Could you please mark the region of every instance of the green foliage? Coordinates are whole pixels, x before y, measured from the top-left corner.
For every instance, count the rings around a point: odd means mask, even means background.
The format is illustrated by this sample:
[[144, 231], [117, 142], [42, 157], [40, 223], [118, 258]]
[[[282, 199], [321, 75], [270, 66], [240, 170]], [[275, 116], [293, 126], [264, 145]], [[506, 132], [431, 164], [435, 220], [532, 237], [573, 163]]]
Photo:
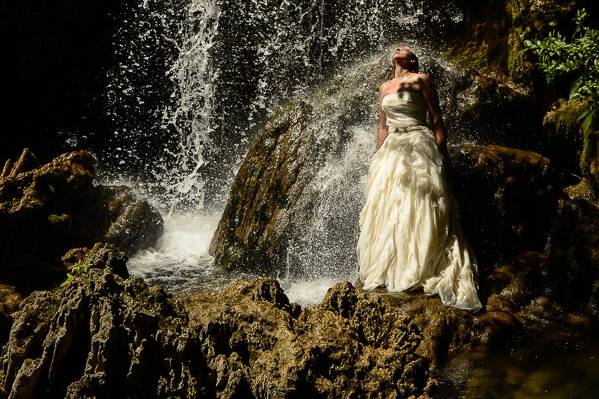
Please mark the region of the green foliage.
[[570, 74], [576, 76], [571, 88], [570, 99], [588, 100], [589, 107], [582, 115], [583, 130], [589, 130], [595, 126], [598, 118], [597, 105], [599, 101], [599, 30], [584, 26], [584, 22], [588, 15], [584, 9], [578, 11], [575, 19], [576, 29], [569, 40], [559, 32], [553, 30], [545, 39], [533, 41], [524, 40], [525, 49], [531, 50], [537, 55], [539, 68], [545, 75], [549, 83], [555, 82], [557, 78]]
[[80, 261], [72, 267], [71, 271], [67, 273], [67, 277], [65, 281], [61, 285], [60, 287], [65, 287], [73, 281], [87, 274], [91, 268], [91, 262], [88, 257], [86, 257]]
[[553, 31], [542, 40], [525, 40], [524, 45], [526, 49], [534, 52], [538, 59], [537, 64], [549, 83], [554, 83], [559, 78], [566, 76], [573, 76], [574, 80], [570, 89], [570, 101], [582, 101], [586, 105], [580, 112], [578, 118], [582, 135], [583, 147], [580, 162], [580, 166], [584, 175], [595, 174], [591, 165], [595, 156], [598, 137], [597, 127], [599, 120], [599, 30], [585, 26], [584, 23], [588, 16], [585, 9], [578, 11], [574, 20], [576, 29], [569, 39], [559, 32]]

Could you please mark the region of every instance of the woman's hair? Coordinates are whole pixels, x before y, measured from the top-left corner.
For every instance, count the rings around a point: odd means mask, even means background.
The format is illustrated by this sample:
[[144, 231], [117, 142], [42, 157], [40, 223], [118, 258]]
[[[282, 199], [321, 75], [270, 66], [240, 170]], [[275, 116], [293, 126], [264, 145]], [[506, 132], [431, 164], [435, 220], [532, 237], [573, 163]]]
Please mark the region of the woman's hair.
[[[418, 58], [413, 51], [406, 46], [400, 46], [408, 50], [409, 56], [409, 64], [408, 71], [418, 73], [419, 71], [419, 60]], [[392, 75], [395, 76], [395, 70], [396, 66], [392, 61]]]

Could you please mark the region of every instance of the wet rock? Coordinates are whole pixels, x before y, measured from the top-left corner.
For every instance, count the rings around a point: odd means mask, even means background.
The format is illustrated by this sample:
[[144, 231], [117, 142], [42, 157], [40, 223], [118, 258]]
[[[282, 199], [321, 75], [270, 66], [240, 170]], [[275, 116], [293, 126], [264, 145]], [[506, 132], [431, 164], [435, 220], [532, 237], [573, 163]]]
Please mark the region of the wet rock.
[[4, 347], [0, 384], [4, 397], [14, 398], [21, 397], [73, 398], [88, 397], [204, 397], [209, 396], [209, 371], [202, 356], [196, 334], [188, 328], [185, 316], [162, 290], [149, 287], [139, 279], [124, 280], [105, 269], [92, 269], [84, 276], [53, 292], [45, 291], [35, 292], [23, 301], [20, 310], [13, 315], [15, 320], [7, 343]]
[[271, 273], [282, 268], [284, 264], [288, 234], [298, 210], [289, 205], [297, 202], [297, 197], [314, 173], [314, 169], [306, 166], [316, 161], [314, 152], [315, 138], [305, 132], [304, 121], [310, 111], [307, 104], [293, 104], [280, 111], [261, 131], [256, 142], [245, 157], [231, 190], [232, 195], [229, 199], [210, 245], [210, 252], [215, 258], [215, 263], [228, 270], [238, 269], [261, 273]]
[[356, 290], [350, 283], [341, 283], [330, 289], [322, 304], [304, 309], [297, 315], [287, 309], [285, 301], [281, 304], [270, 296], [260, 299], [255, 295], [256, 291], [263, 292], [266, 286], [270, 292], [278, 292], [280, 288], [274, 279], [262, 279], [255, 281], [242, 281], [232, 284], [216, 294], [201, 293], [192, 295], [184, 300], [192, 325], [201, 332], [209, 364], [218, 371], [217, 395], [226, 393], [226, 397], [248, 386], [252, 392], [246, 397], [410, 397], [433, 392], [435, 383], [429, 372], [430, 361], [414, 353], [422, 338], [417, 327], [402, 314], [379, 298]]
[[91, 249], [83, 248], [75, 248], [70, 250], [62, 257], [62, 261], [69, 273], [74, 274], [86, 273], [91, 269], [106, 269], [115, 274], [123, 278], [128, 278], [129, 275], [126, 264], [128, 259], [122, 251], [118, 250], [113, 244], [97, 243]]
[[0, 278], [11, 282], [27, 292], [37, 288], [48, 287], [64, 279], [66, 271], [60, 260], [68, 249], [82, 247], [91, 247], [97, 242], [111, 243], [128, 254], [154, 244], [162, 232], [162, 220], [158, 212], [145, 201], [137, 200], [129, 188], [123, 187], [94, 186], [96, 159], [87, 151], [78, 151], [64, 154], [44, 165], [38, 165], [36, 158], [26, 149], [15, 164], [8, 162], [0, 179], [0, 241], [4, 242], [0, 249], [0, 256], [3, 260]]
[[[23, 301], [3, 350], [0, 380], [3, 397], [214, 397], [223, 398], [282, 397], [414, 397], [433, 394], [436, 383], [430, 372], [430, 360], [415, 353], [422, 339], [417, 326], [382, 299], [356, 290], [347, 282], [331, 288], [323, 304], [301, 311], [291, 308], [278, 283], [271, 279], [235, 282], [217, 293], [198, 293], [182, 298], [182, 304], [157, 288], [150, 288], [139, 279], [121, 279], [104, 268], [90, 270], [54, 292], [35, 292]], [[351, 308], [340, 308], [334, 303], [353, 303]]]

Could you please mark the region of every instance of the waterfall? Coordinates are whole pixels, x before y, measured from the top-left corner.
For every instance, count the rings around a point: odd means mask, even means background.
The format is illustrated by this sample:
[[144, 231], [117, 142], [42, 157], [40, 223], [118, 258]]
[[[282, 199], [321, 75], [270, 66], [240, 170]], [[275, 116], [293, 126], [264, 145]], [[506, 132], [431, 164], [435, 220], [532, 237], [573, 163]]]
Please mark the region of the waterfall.
[[[111, 81], [106, 94], [107, 111], [114, 134], [103, 150], [101, 158], [106, 167], [103, 174], [107, 180], [126, 182], [161, 209], [167, 220], [167, 233], [161, 245], [152, 253], [141, 254], [129, 263], [132, 270], [157, 281], [169, 270], [183, 270], [188, 279], [204, 275], [211, 267], [205, 246], [197, 244], [196, 237], [210, 237], [241, 161], [259, 128], [277, 107], [292, 98], [311, 98], [323, 111], [311, 128], [334, 149], [324, 159], [306, 199], [315, 205], [292, 239], [289, 255], [289, 278], [337, 278], [349, 276], [355, 263], [354, 242], [357, 233], [356, 216], [362, 201], [365, 171], [374, 145], [372, 138], [376, 115], [374, 89], [388, 71], [390, 47], [402, 43], [424, 49], [433, 46], [442, 32], [453, 29], [463, 17], [453, 2], [441, 4], [425, 0], [398, 2], [391, 0], [301, 0], [292, 2], [287, 0], [173, 0], [166, 2], [142, 0], [133, 7], [115, 39], [115, 66], [109, 73]], [[174, 236], [196, 249], [194, 253], [178, 247], [173, 241]], [[428, 65], [443, 70], [434, 55]], [[193, 220], [200, 225], [193, 228], [183, 220]], [[184, 255], [175, 260], [177, 250]], [[345, 85], [342, 91], [334, 85]]]
[[115, 66], [109, 73], [112, 82], [107, 89], [106, 102], [113, 136], [101, 154], [113, 176], [136, 175], [144, 190], [161, 197], [160, 202], [169, 212], [222, 206], [240, 161], [261, 124], [277, 106], [288, 99], [301, 95], [345, 68], [399, 40], [409, 43], [432, 43], [440, 32], [450, 29], [461, 21], [462, 15], [452, 2], [441, 4], [425, 0], [398, 2], [391, 0], [304, 0], [298, 1], [242, 0], [140, 0], [123, 20], [123, 25], [115, 39]]

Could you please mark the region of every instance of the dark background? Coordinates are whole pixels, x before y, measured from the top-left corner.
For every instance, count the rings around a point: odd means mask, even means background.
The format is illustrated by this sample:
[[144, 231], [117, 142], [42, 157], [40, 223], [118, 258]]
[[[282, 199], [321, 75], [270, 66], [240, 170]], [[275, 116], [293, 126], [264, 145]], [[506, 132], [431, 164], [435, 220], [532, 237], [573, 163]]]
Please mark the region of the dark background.
[[93, 133], [102, 131], [104, 122], [98, 105], [102, 91], [106, 84], [104, 71], [111, 65], [113, 52], [111, 42], [122, 11], [129, 4], [127, 0], [52, 0], [40, 1], [26, 0], [10, 1], [2, 0], [0, 7], [0, 35], [2, 42], [2, 65], [1, 82], [3, 103], [0, 107], [2, 138], [0, 149], [0, 160], [17, 157], [23, 147], [28, 146], [43, 159], [62, 150], [66, 138], [71, 135], [81, 135], [91, 141], [96, 140]]

